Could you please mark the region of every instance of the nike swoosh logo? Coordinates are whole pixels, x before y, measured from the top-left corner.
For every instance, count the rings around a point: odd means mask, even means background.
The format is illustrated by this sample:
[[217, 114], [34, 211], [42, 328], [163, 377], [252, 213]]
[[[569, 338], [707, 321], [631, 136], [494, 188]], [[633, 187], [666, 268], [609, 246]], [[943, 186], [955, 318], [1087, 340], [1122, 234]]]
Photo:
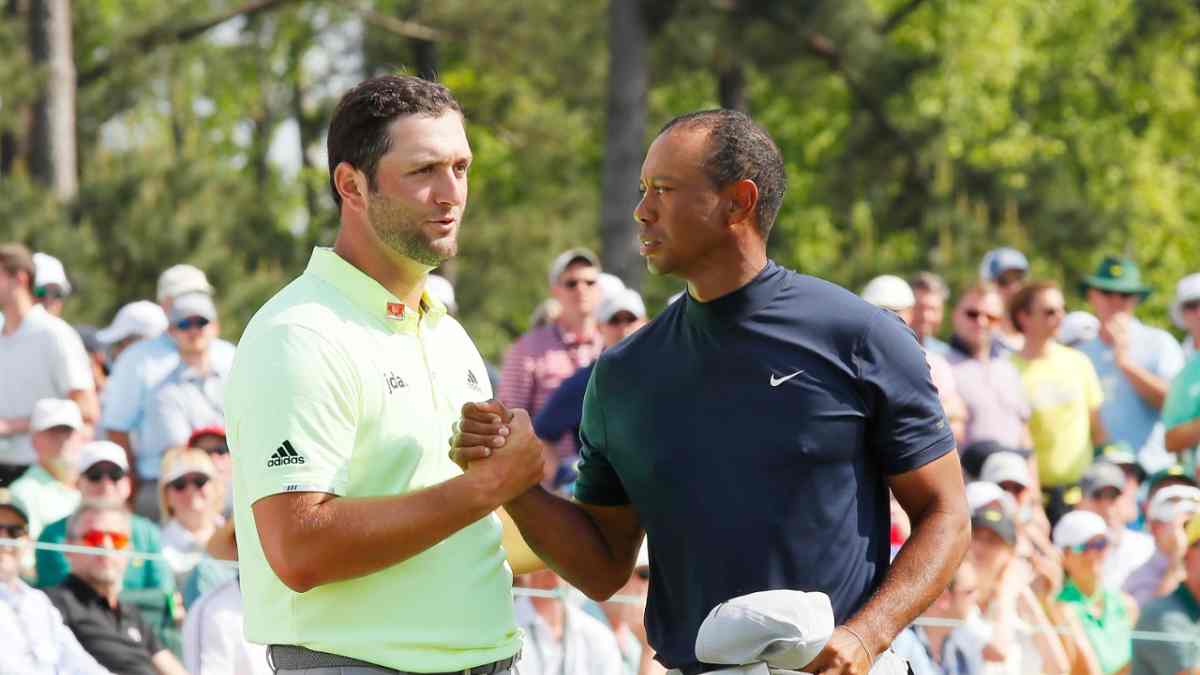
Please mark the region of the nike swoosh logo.
[[773, 373], [770, 378], [770, 387], [776, 387], [785, 382], [799, 375], [804, 372], [802, 369], [784, 377], [776, 377]]

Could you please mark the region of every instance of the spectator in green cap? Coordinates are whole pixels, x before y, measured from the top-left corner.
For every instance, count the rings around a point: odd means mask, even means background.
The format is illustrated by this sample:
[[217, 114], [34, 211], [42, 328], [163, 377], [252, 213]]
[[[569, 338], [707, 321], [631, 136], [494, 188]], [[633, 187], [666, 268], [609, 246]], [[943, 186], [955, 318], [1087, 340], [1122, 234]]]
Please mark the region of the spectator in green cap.
[[1080, 286], [1100, 323], [1099, 335], [1080, 344], [1076, 347], [1090, 358], [1100, 379], [1104, 394], [1100, 417], [1110, 442], [1125, 442], [1135, 449], [1140, 463], [1150, 472], [1174, 462], [1163, 445], [1163, 433], [1159, 420], [1170, 382], [1183, 366], [1182, 350], [1174, 338], [1166, 331], [1143, 324], [1132, 315], [1136, 306], [1150, 294], [1151, 289], [1142, 279], [1138, 265], [1132, 259], [1110, 256], [1102, 260], [1093, 274], [1084, 278]]

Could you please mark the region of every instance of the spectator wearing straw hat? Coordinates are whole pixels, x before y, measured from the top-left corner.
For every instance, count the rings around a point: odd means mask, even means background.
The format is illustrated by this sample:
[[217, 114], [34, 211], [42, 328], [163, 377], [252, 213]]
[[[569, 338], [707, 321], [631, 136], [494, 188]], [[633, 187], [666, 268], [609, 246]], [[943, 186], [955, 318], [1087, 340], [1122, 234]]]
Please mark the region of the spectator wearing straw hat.
[[28, 519], [23, 504], [6, 489], [0, 487], [0, 540], [8, 540], [0, 546], [0, 634], [3, 638], [3, 647], [0, 651], [0, 672], [16, 674], [51, 673], [70, 673], [74, 675], [95, 675], [109, 673], [80, 644], [46, 595], [30, 587], [20, 577], [21, 561], [29, 547]]
[[1152, 601], [1146, 606], [1137, 624], [1137, 630], [1168, 634], [1168, 639], [1142, 639], [1134, 642], [1132, 675], [1176, 675], [1182, 673], [1193, 675], [1200, 671], [1200, 642], [1194, 638], [1200, 634], [1200, 545], [1200, 513], [1191, 516], [1184, 530], [1182, 559], [1184, 570], [1184, 579], [1170, 594]]
[[1182, 344], [1185, 358], [1189, 360], [1200, 351], [1200, 272], [1186, 276], [1178, 282], [1170, 311], [1172, 319], [1177, 326], [1187, 332]]
[[1105, 583], [1103, 574], [1104, 558], [1112, 552], [1108, 525], [1102, 517], [1090, 511], [1078, 510], [1064, 515], [1054, 527], [1053, 544], [1061, 551], [1064, 574], [1063, 586], [1051, 608], [1052, 619], [1067, 630], [1062, 640], [1072, 664], [1072, 672], [1085, 672], [1112, 675], [1127, 669], [1132, 653], [1132, 631], [1138, 615], [1138, 608], [1132, 597]]
[[1126, 442], [1137, 452], [1139, 460], [1148, 471], [1155, 471], [1173, 462], [1163, 446], [1159, 420], [1170, 382], [1183, 367], [1182, 351], [1177, 341], [1165, 331], [1142, 324], [1132, 315], [1135, 307], [1151, 293], [1151, 288], [1142, 281], [1138, 265], [1132, 259], [1110, 256], [1101, 261], [1093, 274], [1084, 278], [1080, 284], [1100, 323], [1099, 335], [1077, 346], [1090, 358], [1105, 392], [1100, 417], [1109, 440]]

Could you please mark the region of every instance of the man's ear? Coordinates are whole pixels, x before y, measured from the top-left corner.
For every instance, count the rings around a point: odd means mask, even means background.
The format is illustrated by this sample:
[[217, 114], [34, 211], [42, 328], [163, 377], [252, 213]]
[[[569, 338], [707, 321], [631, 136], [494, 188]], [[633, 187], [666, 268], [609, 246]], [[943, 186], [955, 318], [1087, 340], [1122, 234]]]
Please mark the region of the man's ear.
[[744, 179], [736, 182], [727, 188], [727, 197], [730, 201], [730, 211], [728, 223], [732, 224], [752, 221], [756, 218], [757, 206], [759, 198], [759, 191], [757, 186], [752, 180]]
[[341, 198], [343, 205], [357, 211], [366, 211], [366, 196], [368, 192], [368, 183], [366, 176], [348, 163], [343, 161], [336, 166], [334, 172], [334, 184]]

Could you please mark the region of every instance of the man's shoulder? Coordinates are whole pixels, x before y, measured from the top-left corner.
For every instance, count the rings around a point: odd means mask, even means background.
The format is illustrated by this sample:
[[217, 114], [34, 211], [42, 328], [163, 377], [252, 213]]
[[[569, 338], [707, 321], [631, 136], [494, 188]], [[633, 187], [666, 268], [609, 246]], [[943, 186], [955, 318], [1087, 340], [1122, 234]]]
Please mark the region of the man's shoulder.
[[269, 299], [250, 319], [239, 341], [239, 348], [253, 345], [264, 337], [272, 341], [290, 333], [326, 338], [320, 342], [332, 342], [340, 330], [350, 325], [361, 325], [361, 317], [357, 315], [350, 302], [340, 295], [325, 282], [311, 274], [305, 274], [294, 280]]
[[1165, 596], [1154, 598], [1142, 608], [1138, 624], [1139, 628], [1145, 630], [1160, 627], [1165, 623], [1174, 621], [1185, 620], [1191, 623], [1196, 623], [1191, 617], [1186, 603], [1179, 596], [1177, 591]]
[[555, 327], [551, 323], [530, 329], [518, 337], [510, 348], [513, 353], [535, 354], [562, 346], [562, 341]]

